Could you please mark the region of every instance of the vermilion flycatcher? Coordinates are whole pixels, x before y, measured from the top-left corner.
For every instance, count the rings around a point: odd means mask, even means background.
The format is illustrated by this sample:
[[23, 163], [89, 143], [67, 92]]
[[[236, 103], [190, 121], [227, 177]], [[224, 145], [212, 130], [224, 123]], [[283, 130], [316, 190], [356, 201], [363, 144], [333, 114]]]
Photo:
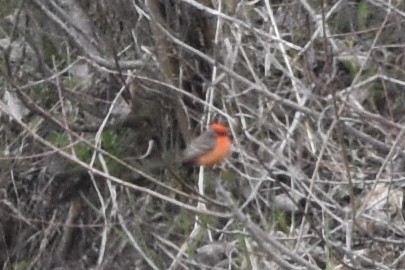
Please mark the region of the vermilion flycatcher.
[[231, 152], [232, 140], [229, 134], [229, 128], [221, 124], [217, 123], [213, 123], [208, 130], [203, 133], [198, 137], [192, 140], [185, 150], [183, 154], [183, 162], [192, 162], [196, 165], [201, 166], [213, 166], [222, 162]]

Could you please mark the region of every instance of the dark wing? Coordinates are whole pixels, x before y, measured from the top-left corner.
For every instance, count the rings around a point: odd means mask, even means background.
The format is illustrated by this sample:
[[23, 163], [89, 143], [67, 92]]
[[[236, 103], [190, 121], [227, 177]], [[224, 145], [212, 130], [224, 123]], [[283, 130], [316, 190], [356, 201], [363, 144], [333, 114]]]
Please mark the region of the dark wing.
[[217, 136], [215, 132], [211, 130], [208, 130], [190, 142], [190, 143], [184, 151], [183, 154], [182, 161], [185, 162], [193, 161], [194, 160], [198, 157], [205, 153], [206, 153], [214, 148], [216, 141], [217, 140], [215, 140]]

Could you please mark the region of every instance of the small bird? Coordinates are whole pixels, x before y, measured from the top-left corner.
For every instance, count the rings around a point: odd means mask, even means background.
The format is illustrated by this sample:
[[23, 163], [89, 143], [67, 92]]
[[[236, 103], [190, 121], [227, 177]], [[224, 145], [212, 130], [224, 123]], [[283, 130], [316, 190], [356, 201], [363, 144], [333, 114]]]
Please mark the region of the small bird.
[[229, 134], [229, 128], [222, 124], [218, 123], [211, 124], [209, 129], [196, 138], [191, 141], [184, 151], [182, 161], [186, 163], [191, 162], [195, 164], [195, 165], [209, 167], [216, 165], [222, 162], [231, 152], [232, 140]]

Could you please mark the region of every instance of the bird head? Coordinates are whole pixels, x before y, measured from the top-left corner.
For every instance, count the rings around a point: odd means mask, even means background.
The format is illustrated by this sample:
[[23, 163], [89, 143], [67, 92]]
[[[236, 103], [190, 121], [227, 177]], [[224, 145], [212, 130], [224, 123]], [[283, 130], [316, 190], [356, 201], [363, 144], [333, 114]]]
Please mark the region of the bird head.
[[229, 135], [229, 128], [222, 124], [218, 123], [214, 123], [210, 125], [210, 128], [218, 135], [226, 136]]

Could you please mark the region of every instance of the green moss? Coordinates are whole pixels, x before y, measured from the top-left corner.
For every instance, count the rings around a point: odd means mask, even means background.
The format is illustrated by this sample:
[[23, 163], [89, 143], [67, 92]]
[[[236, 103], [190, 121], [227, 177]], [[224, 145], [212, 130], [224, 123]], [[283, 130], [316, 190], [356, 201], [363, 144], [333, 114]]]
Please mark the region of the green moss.
[[205, 183], [204, 181], [205, 187], [205, 193], [208, 194], [214, 194], [217, 184], [217, 183], [215, 182], [220, 181], [219, 178], [218, 174], [212, 173], [207, 173], [209, 172], [205, 173]]
[[105, 130], [102, 135], [102, 146], [103, 150], [104, 150], [115, 156], [119, 156], [121, 154], [122, 150], [123, 149], [118, 136], [117, 133], [111, 130]]
[[74, 77], [65, 77], [63, 80], [63, 84], [65, 87], [66, 88], [73, 89], [80, 85], [80, 84], [82, 81]]
[[44, 56], [44, 61], [47, 65], [52, 66], [53, 66], [53, 58], [57, 58], [56, 59], [60, 56], [56, 47], [53, 43], [51, 39], [50, 39], [45, 35], [43, 35], [42, 40], [42, 48]]
[[50, 101], [55, 94], [55, 91], [53, 91], [45, 85], [40, 85], [42, 86], [37, 86], [32, 88], [30, 91], [30, 96], [35, 100], [41, 103], [42, 104], [46, 104], [48, 100]]
[[0, 155], [0, 172], [7, 171], [9, 171], [13, 160], [7, 156], [3, 155], [4, 152], [2, 150], [2, 153]]
[[16, 9], [20, 2], [21, 1], [13, 0], [15, 1], [5, 0], [1, 0], [0, 3], [0, 17], [2, 18], [9, 15], [9, 14], [13, 13], [15, 9]]
[[[122, 157], [124, 154], [126, 149], [127, 148], [123, 146], [127, 146], [123, 137], [118, 135], [115, 131], [111, 130], [105, 130], [102, 135], [102, 149], [111, 154], [117, 157]], [[105, 157], [106, 162], [111, 174], [116, 176], [120, 176], [122, 173], [126, 171], [126, 169], [124, 169], [122, 165], [121, 165], [111, 158]]]
[[[120, 142], [120, 137], [113, 131], [107, 130], [102, 133], [101, 141], [102, 149], [111, 154], [115, 156], [120, 157], [124, 148]], [[84, 143], [77, 143], [74, 147], [77, 158], [86, 163], [90, 162], [94, 152], [94, 149], [90, 146]], [[60, 148], [66, 147], [69, 143], [69, 139], [66, 133], [54, 133], [49, 136], [48, 140], [53, 144]], [[104, 156], [109, 172], [112, 175], [118, 176], [125, 171], [122, 165], [107, 156]], [[97, 158], [96, 161], [95, 166], [99, 168], [101, 167]]]
[[92, 155], [94, 150], [89, 146], [85, 144], [79, 144], [75, 146], [75, 150], [76, 152], [77, 158], [86, 163], [89, 163], [91, 160]]
[[284, 211], [282, 211], [275, 209], [274, 213], [275, 217], [275, 219], [278, 229], [286, 233], [290, 232], [289, 231], [289, 224], [288, 219]]
[[206, 225], [209, 224], [213, 224], [214, 220], [213, 221], [213, 217], [207, 215], [201, 214], [198, 215], [201, 222], [202, 223]]
[[370, 98], [372, 99], [373, 103], [379, 103], [383, 98], [385, 101], [385, 92], [381, 84], [377, 83], [375, 83], [369, 88]]
[[231, 181], [235, 181], [236, 177], [237, 177], [236, 173], [232, 170], [226, 170], [222, 172], [221, 177], [223, 181], [227, 182]]
[[359, 68], [359, 67], [356, 63], [355, 61], [343, 61], [341, 62], [348, 71], [350, 75], [351, 78], [354, 78]]
[[[91, 159], [93, 152], [92, 148], [89, 146], [83, 143], [79, 143], [74, 146], [75, 148], [75, 152], [77, 156], [77, 158], [84, 162], [88, 163]], [[52, 133], [54, 134], [50, 135], [48, 139], [51, 143], [60, 148], [63, 148], [69, 145], [69, 139], [67, 134], [65, 133]]]
[[[200, 233], [193, 239], [189, 245], [189, 247], [187, 251], [187, 254], [192, 258], [196, 256], [197, 252], [196, 252], [199, 247], [201, 246], [200, 243], [203, 238], [207, 233], [207, 231], [206, 229], [202, 229], [198, 232]], [[194, 224], [191, 225], [194, 226]]]
[[27, 261], [18, 261], [20, 262], [16, 262], [8, 267], [4, 268], [6, 269], [9, 270], [13, 269], [11, 270], [22, 270], [29, 269], [30, 263]]
[[[243, 255], [244, 253], [244, 258], [246, 263], [244, 266], [245, 268], [243, 269], [252, 269], [252, 264], [250, 260], [250, 254], [248, 248], [246, 244], [246, 238], [247, 236], [243, 234], [238, 234], [237, 239], [238, 250], [240, 250]], [[237, 231], [243, 231], [243, 227], [241, 224], [237, 223], [234, 224], [237, 225], [235, 229]]]
[[194, 220], [190, 218], [190, 216], [186, 214], [181, 214], [178, 220], [179, 226], [180, 224], [181, 231], [184, 235], [188, 235], [191, 231], [191, 229], [193, 226]]
[[68, 137], [66, 133], [53, 133], [47, 140], [56, 146], [60, 148], [67, 146], [69, 141]]
[[325, 247], [326, 263], [325, 270], [334, 269], [335, 269], [336, 266], [331, 259], [330, 254], [331, 246], [328, 240], [328, 238], [330, 234], [330, 221], [328, 217], [326, 216], [325, 215], [324, 225], [325, 239], [325, 244], [324, 249]]
[[359, 27], [360, 30], [363, 30], [368, 28], [368, 24], [369, 18], [371, 14], [370, 12], [370, 8], [368, 2], [363, 0], [363, 1], [360, 2], [358, 6], [357, 12]]
[[[179, 229], [179, 233], [186, 236], [189, 235], [194, 227], [195, 220], [194, 215], [190, 215], [190, 214], [186, 212], [182, 212], [177, 219], [177, 226]], [[203, 239], [204, 235], [206, 235], [206, 229], [201, 229], [197, 235], [192, 239], [189, 242], [189, 246], [187, 250], [187, 254], [191, 257], [193, 257], [196, 255], [196, 251], [199, 246], [200, 241]], [[190, 240], [188, 239], [183, 239], [186, 240]]]

